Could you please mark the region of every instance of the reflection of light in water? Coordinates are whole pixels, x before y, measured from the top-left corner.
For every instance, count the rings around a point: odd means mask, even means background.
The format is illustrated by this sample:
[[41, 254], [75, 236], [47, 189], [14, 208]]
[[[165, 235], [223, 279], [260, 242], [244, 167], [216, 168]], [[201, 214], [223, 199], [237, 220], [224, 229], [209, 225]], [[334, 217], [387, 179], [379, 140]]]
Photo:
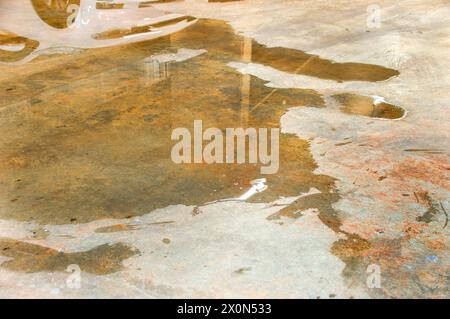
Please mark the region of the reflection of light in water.
[[[67, 47], [83, 49], [114, 46], [152, 39], [176, 32], [196, 22], [196, 20], [177, 14], [168, 14], [151, 7], [142, 8], [126, 6], [122, 9], [116, 10], [102, 10], [96, 8], [96, 0], [88, 0], [78, 1], [74, 0], [66, 1], [55, 7], [56, 3], [49, 3], [39, 0], [30, 1], [26, 0], [18, 0], [13, 2], [0, 1], [0, 12], [9, 12], [0, 21], [0, 29], [9, 31], [20, 37], [40, 44], [22, 55], [23, 49], [17, 51], [22, 53], [15, 58], [10, 57], [6, 60], [0, 58], [0, 64], [23, 64], [32, 60], [48, 49], [56, 47]], [[112, 38], [96, 39], [93, 35], [117, 31], [114, 30], [132, 30], [137, 27], [152, 24], [151, 30], [134, 34], [124, 33]], [[0, 48], [4, 51], [15, 51], [12, 47]]]
[[146, 34], [148, 35], [153, 34], [158, 34], [162, 32], [160, 31], [151, 31], [149, 32], [142, 33], [138, 34], [134, 34], [128, 35], [123, 36], [123, 38], [134, 38], [139, 37]]
[[145, 84], [153, 83], [156, 80], [162, 80], [168, 78], [170, 75], [169, 68], [171, 62], [182, 62], [193, 58], [203, 54], [207, 52], [206, 50], [202, 49], [195, 50], [191, 49], [181, 48], [175, 53], [165, 53], [161, 54], [153, 55], [144, 59], [143, 62], [144, 64]]
[[[119, 46], [112, 49], [88, 50], [68, 58], [51, 57], [43, 63], [30, 63], [15, 77], [3, 81], [3, 90], [13, 89], [0, 102], [0, 107], [20, 104], [24, 107], [14, 109], [3, 129], [4, 153], [0, 171], [0, 179], [10, 181], [11, 188], [1, 191], [7, 197], [20, 199], [9, 204], [0, 214], [13, 219], [40, 221], [47, 223], [64, 223], [75, 215], [78, 223], [113, 216], [138, 215], [173, 204], [200, 205], [219, 199], [238, 199], [252, 187], [247, 183], [260, 176], [260, 166], [249, 164], [212, 165], [204, 164], [180, 166], [171, 161], [170, 153], [173, 143], [169, 140], [174, 127], [190, 127], [195, 119], [203, 119], [206, 127], [216, 127], [223, 130], [230, 127], [239, 127], [242, 105], [254, 110], [248, 114], [248, 127], [279, 128], [280, 118], [288, 108], [296, 106], [325, 106], [325, 102], [320, 94], [312, 90], [300, 89], [279, 89], [275, 91], [263, 80], [250, 76], [250, 88], [241, 84], [242, 75], [227, 66], [230, 61], [251, 61], [294, 72], [310, 59], [309, 55], [297, 50], [266, 47], [252, 40], [250, 52], [250, 41], [235, 33], [231, 26], [225, 22], [214, 20], [200, 20], [188, 29], [153, 41], [146, 41], [130, 46]], [[275, 175], [267, 176], [268, 189], [249, 197], [248, 201], [270, 203], [282, 196], [291, 197], [315, 187], [321, 191], [320, 195], [299, 204], [302, 208], [318, 207], [323, 211], [333, 214], [331, 204], [338, 200], [338, 194], [329, 193], [335, 179], [314, 173], [316, 166], [309, 151], [309, 143], [292, 134], [280, 134], [280, 171]], [[339, 63], [314, 57], [315, 69], [302, 69], [303, 73], [318, 77], [332, 76], [346, 81], [350, 72], [363, 81], [374, 73], [383, 79], [395, 73], [380, 66], [349, 63]], [[31, 177], [26, 188], [17, 188], [13, 182], [24, 176]], [[201, 49], [204, 55], [175, 64], [169, 61], [199, 53]], [[148, 81], [155, 80], [151, 87], [142, 85], [146, 67]], [[170, 77], [166, 80], [157, 80], [169, 75], [165, 68], [170, 68]], [[36, 200], [35, 193], [42, 194], [44, 200]], [[46, 117], [33, 116], [36, 111]]]
[[147, 85], [153, 83], [157, 81], [163, 80], [168, 78], [170, 74], [169, 68], [170, 66], [170, 62], [159, 62], [159, 61], [155, 59], [152, 59], [148, 60], [144, 60], [144, 79], [145, 85]]
[[252, 187], [244, 194], [238, 198], [240, 199], [238, 200], [246, 200], [258, 193], [262, 192], [268, 188], [269, 187], [265, 184], [266, 182], [266, 178], [262, 178], [260, 179], [256, 179], [252, 181], [251, 182]]

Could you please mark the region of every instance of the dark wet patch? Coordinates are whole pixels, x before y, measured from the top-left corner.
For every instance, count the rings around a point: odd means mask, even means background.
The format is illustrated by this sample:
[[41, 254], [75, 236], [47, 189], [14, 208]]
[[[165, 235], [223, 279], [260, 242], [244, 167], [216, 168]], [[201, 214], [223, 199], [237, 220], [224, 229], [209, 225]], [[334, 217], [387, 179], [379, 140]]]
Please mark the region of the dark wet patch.
[[348, 234], [348, 239], [341, 239], [334, 243], [332, 247], [332, 253], [344, 260], [350, 258], [359, 257], [365, 255], [370, 247], [371, 249], [371, 244], [366, 240], [352, 234]]
[[384, 102], [376, 103], [372, 97], [348, 93], [342, 93], [331, 96], [341, 105], [341, 110], [346, 113], [360, 115], [377, 118], [393, 119], [397, 119], [403, 117], [405, 113], [403, 109], [397, 106]]
[[433, 220], [437, 213], [438, 212], [436, 208], [432, 205], [427, 210], [423, 215], [416, 218], [417, 221], [420, 222], [425, 223], [429, 223]]
[[[435, 217], [439, 212], [439, 203], [434, 202], [430, 196], [427, 192], [414, 192], [414, 194], [419, 203], [423, 204], [427, 208], [426, 212], [422, 215], [416, 218], [417, 221], [420, 222], [428, 223], [432, 222], [435, 218]], [[445, 212], [445, 210], [442, 211]]]
[[408, 152], [414, 152], [430, 154], [444, 154], [448, 153], [447, 151], [440, 149], [422, 149], [418, 148], [416, 149], [406, 149], [403, 151]]
[[347, 142], [336, 143], [335, 146], [343, 146], [349, 144], [353, 143], [351, 142], [353, 141], [345, 141]]
[[184, 16], [182, 17], [178, 17], [173, 19], [169, 19], [164, 21], [140, 26], [132, 27], [128, 29], [115, 29], [106, 31], [92, 35], [93, 38], [97, 40], [106, 40], [115, 39], [127, 36], [140, 34], [147, 33], [158, 30], [158, 28], [166, 27], [172, 25], [174, 25], [182, 21], [188, 22], [196, 19], [188, 16]]
[[251, 271], [252, 268], [250, 267], [244, 267], [240, 268], [234, 271], [234, 273], [239, 274], [243, 274], [249, 271]]
[[107, 244], [99, 246], [87, 251], [67, 253], [61, 252], [51, 248], [6, 238], [0, 239], [0, 255], [13, 259], [2, 263], [0, 266], [10, 270], [30, 273], [39, 272], [64, 272], [70, 264], [74, 264], [78, 265], [82, 271], [99, 275], [103, 275], [116, 272], [122, 269], [122, 261], [135, 255], [139, 252], [131, 247], [122, 243], [117, 243], [111, 245]]
[[[193, 119], [203, 119], [207, 125], [221, 128], [238, 126], [279, 127], [279, 118], [289, 106], [313, 105], [324, 107], [322, 97], [313, 90], [267, 89], [265, 82], [253, 77], [239, 74], [225, 66], [227, 62], [238, 61], [262, 63], [285, 71], [341, 81], [350, 80], [373, 81], [384, 80], [399, 73], [393, 70], [362, 64], [339, 64], [291, 49], [267, 48], [251, 40], [238, 36], [222, 21], [202, 20], [191, 28], [161, 39], [114, 48], [90, 50], [73, 59], [53, 60], [46, 66], [24, 66], [14, 79], [0, 82], [8, 95], [0, 104], [9, 105], [28, 97], [30, 102], [14, 107], [2, 123], [4, 139], [1, 143], [1, 196], [14, 201], [1, 204], [1, 217], [50, 223], [84, 222], [101, 218], [139, 215], [172, 204], [200, 204], [219, 198], [236, 197], [241, 192], [232, 186], [236, 179], [244, 185], [259, 175], [259, 167], [250, 165], [204, 165], [176, 166], [170, 160], [170, 129], [181, 126], [191, 128]], [[315, 186], [323, 192], [302, 198], [279, 212], [279, 216], [299, 218], [303, 209], [319, 208], [319, 218], [334, 231], [342, 234], [338, 213], [331, 205], [339, 200], [339, 195], [331, 192], [335, 180], [331, 177], [313, 174], [316, 165], [310, 155], [308, 142], [283, 133], [280, 146], [281, 166], [278, 175], [268, 177], [269, 189], [251, 200], [258, 201], [271, 201], [281, 196], [294, 196]], [[41, 246], [12, 241], [16, 246], [10, 256], [16, 258], [1, 265], [10, 269], [30, 272], [41, 271], [64, 271], [69, 263], [80, 264], [81, 270], [102, 274], [120, 270], [122, 260], [134, 254], [127, 246], [105, 245], [86, 252], [64, 254]], [[346, 262], [345, 276], [364, 282], [367, 275], [365, 267], [372, 259], [366, 259], [372, 245], [357, 236], [348, 235], [334, 244], [332, 252]], [[173, 52], [182, 47], [208, 50], [207, 55], [177, 64], [142, 63], [143, 59], [162, 52]], [[0, 247], [10, 249], [11, 241], [0, 241]], [[14, 93], [5, 90], [13, 86], [17, 88]], [[19, 176], [22, 183], [13, 183]]]
[[175, 222], [176, 221], [163, 221], [159, 222], [156, 222], [148, 223], [148, 225], [162, 225], [171, 224]]
[[298, 205], [288, 205], [277, 212], [267, 217], [268, 220], [278, 220], [282, 217], [293, 218], [291, 219], [296, 219], [303, 216], [302, 212], [303, 210], [302, 208], [297, 206]]
[[125, 231], [131, 231], [139, 229], [139, 225], [127, 224], [117, 224], [116, 225], [106, 226], [104, 227], [100, 227], [95, 230], [95, 232], [100, 233], [109, 233]]
[[386, 80], [392, 77], [399, 75], [399, 72], [395, 70], [376, 65], [359, 63], [338, 63], [331, 60], [323, 59], [316, 55], [309, 54], [298, 50], [279, 47], [268, 48], [254, 41], [253, 45], [252, 60], [255, 63], [271, 66], [282, 71], [310, 76], [322, 79], [333, 80], [338, 82], [353, 81], [366, 81], [373, 82]]
[[139, 2], [139, 6], [140, 8], [152, 6], [153, 4], [168, 3], [177, 1], [179, 0], [157, 0], [153, 1], [145, 1]]
[[330, 228], [337, 233], [342, 232], [340, 229], [341, 224], [338, 217], [338, 213], [332, 206], [332, 204], [338, 201], [340, 197], [338, 193], [330, 192], [320, 193], [305, 196], [296, 200], [288, 206], [273, 214], [268, 217], [270, 219], [277, 219], [281, 216], [295, 218], [301, 217], [302, 216], [300, 212], [309, 209], [317, 209], [319, 212], [319, 219]]
[[[202, 119], [205, 127], [217, 127], [223, 130], [227, 127], [279, 127], [279, 118], [289, 107], [312, 105], [323, 108], [324, 102], [320, 94], [313, 90], [297, 89], [274, 89], [264, 86], [266, 82], [254, 77], [241, 74], [226, 66], [227, 62], [247, 59], [250, 49], [248, 39], [235, 34], [225, 22], [210, 20], [201, 20], [185, 30], [159, 39], [118, 47], [82, 51], [75, 60], [65, 56], [44, 65], [32, 62], [19, 68], [27, 70], [26, 81], [19, 75], [13, 80], [0, 82], [0, 88], [16, 87], [2, 103], [17, 103], [28, 97], [41, 100], [34, 105], [24, 104], [20, 107], [6, 111], [3, 118], [9, 120], [3, 130], [11, 132], [2, 144], [1, 153], [2, 178], [6, 197], [21, 199], [6, 205], [2, 204], [1, 217], [35, 221], [39, 223], [65, 223], [73, 217], [79, 224], [100, 218], [120, 218], [139, 215], [173, 204], [197, 205], [219, 199], [239, 196], [244, 191], [232, 185], [237, 181], [244, 187], [250, 187], [250, 181], [260, 176], [258, 164], [195, 164], [177, 165], [172, 162], [170, 153], [173, 143], [170, 139], [172, 129], [179, 127], [191, 128], [195, 119]], [[280, 196], [295, 196], [314, 187], [327, 194], [334, 181], [332, 177], [313, 174], [316, 165], [311, 156], [308, 143], [294, 135], [282, 134], [280, 138], [280, 168], [278, 174], [268, 177], [269, 189], [250, 200], [261, 202], [273, 201]], [[180, 48], [207, 49], [205, 54], [180, 63], [159, 63], [148, 58], [162, 53], [177, 52]], [[8, 180], [14, 181], [19, 178], [23, 182], [8, 184]], [[259, 57], [262, 50], [273, 50], [259, 46]]]
[[[269, 48], [251, 39], [236, 34], [229, 25], [221, 21], [203, 19], [182, 31], [154, 40], [109, 48], [86, 50], [76, 55], [76, 59], [65, 56], [44, 65], [32, 63], [21, 67], [25, 73], [7, 81], [0, 81], [0, 91], [14, 87], [0, 106], [17, 103], [17, 107], [5, 110], [2, 125], [4, 134], [0, 150], [1, 196], [8, 199], [21, 198], [14, 202], [0, 203], [0, 217], [52, 224], [66, 223], [70, 217], [81, 223], [103, 218], [121, 218], [141, 215], [172, 204], [199, 205], [219, 199], [239, 197], [250, 185], [250, 181], [261, 176], [259, 164], [174, 164], [169, 153], [174, 142], [169, 139], [173, 129], [179, 127], [192, 129], [193, 121], [201, 119], [204, 127], [216, 127], [222, 130], [228, 127], [280, 128], [279, 118], [292, 106], [326, 106], [322, 96], [314, 90], [298, 89], [275, 89], [265, 86], [266, 82], [250, 75], [243, 75], [226, 65], [234, 61], [261, 63], [283, 71], [339, 81], [381, 81], [397, 75], [397, 71], [374, 65], [355, 63], [338, 63], [296, 50], [283, 48]], [[338, 242], [334, 252], [344, 259], [367, 244], [363, 239], [342, 231], [338, 213], [331, 205], [341, 198], [334, 191], [334, 178], [313, 173], [317, 166], [312, 157], [308, 142], [290, 134], [280, 134], [280, 167], [277, 174], [266, 176], [269, 189], [250, 198], [252, 202], [272, 202], [282, 196], [297, 196], [315, 187], [322, 193], [304, 196], [268, 219], [283, 217], [299, 218], [303, 209], [318, 208], [320, 220], [336, 232], [346, 234], [348, 239]], [[182, 48], [207, 50], [206, 54], [178, 63], [162, 63], [152, 57], [160, 54], [175, 53]], [[22, 103], [31, 97], [41, 100], [37, 104]], [[123, 226], [113, 226], [99, 231], [115, 231]], [[344, 253], [343, 246], [353, 246]], [[14, 184], [19, 177], [22, 181]], [[243, 187], [235, 187], [236, 182]]]
[[97, 1], [96, 4], [96, 9], [102, 10], [117, 9], [123, 9], [125, 4], [123, 3], [119, 3], [115, 2], [115, 3], [103, 1]]

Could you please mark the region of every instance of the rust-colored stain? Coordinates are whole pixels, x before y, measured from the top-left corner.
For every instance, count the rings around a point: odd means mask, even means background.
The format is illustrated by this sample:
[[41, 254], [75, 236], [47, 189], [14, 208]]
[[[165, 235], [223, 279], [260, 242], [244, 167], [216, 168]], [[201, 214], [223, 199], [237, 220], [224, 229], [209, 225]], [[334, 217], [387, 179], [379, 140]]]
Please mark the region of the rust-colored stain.
[[[259, 63], [287, 72], [336, 81], [382, 81], [400, 74], [395, 70], [376, 65], [357, 63], [339, 63], [297, 50], [278, 47], [269, 48], [251, 39], [238, 35], [223, 21], [200, 19], [193, 25], [179, 32], [153, 40], [108, 48], [86, 50], [67, 55], [42, 56], [23, 66], [0, 66], [0, 84], [0, 91], [5, 96], [0, 102], [1, 117], [0, 162], [0, 218], [51, 224], [82, 223], [104, 218], [120, 218], [141, 215], [172, 204], [199, 205], [219, 199], [239, 197], [243, 191], [236, 184], [248, 186], [251, 180], [260, 177], [258, 164], [174, 164], [171, 159], [171, 131], [178, 127], [192, 128], [193, 121], [202, 119], [204, 127], [241, 127], [272, 128], [280, 126], [279, 119], [291, 106], [325, 107], [325, 102], [317, 91], [306, 89], [275, 89], [265, 86], [266, 82], [250, 75], [242, 75], [226, 64], [235, 61]], [[290, 134], [280, 134], [280, 167], [277, 174], [266, 176], [269, 188], [250, 199], [256, 202], [271, 202], [282, 196], [295, 196], [316, 187], [321, 193], [304, 197], [269, 218], [273, 219], [282, 216], [297, 218], [300, 211], [310, 208], [318, 209], [320, 219], [330, 228], [348, 236], [334, 244], [333, 252], [346, 261], [363, 255], [372, 246], [360, 237], [342, 231], [338, 214], [331, 205], [341, 198], [334, 190], [334, 177], [313, 173], [317, 166], [312, 157], [308, 142]], [[3, 238], [0, 242], [1, 254], [15, 259], [3, 263], [2, 267], [29, 272], [42, 271], [64, 271], [68, 264], [80, 264], [81, 269], [99, 275], [119, 270], [123, 259], [133, 256], [136, 252], [124, 244], [103, 245], [86, 252], [63, 253], [41, 246]], [[174, 53], [183, 48], [207, 50], [204, 54], [182, 62], [161, 62], [153, 57], [161, 54]], [[124, 30], [110, 30], [96, 37], [113, 38], [149, 31], [153, 26]], [[32, 1], [46, 23], [58, 28], [65, 15], [46, 16], [38, 9], [44, 2]], [[96, 229], [100, 233], [130, 230], [131, 225], [120, 224]], [[382, 110], [383, 117], [392, 110]]]
[[[226, 22], [212, 20], [201, 20], [180, 32], [154, 40], [111, 48], [86, 50], [73, 55], [41, 57], [23, 66], [15, 67], [14, 77], [0, 81], [0, 91], [5, 92], [5, 97], [0, 103], [3, 110], [0, 172], [2, 201], [0, 217], [44, 223], [63, 224], [75, 219], [79, 223], [107, 217], [120, 218], [130, 215], [138, 215], [173, 204], [196, 205], [222, 198], [236, 197], [243, 191], [233, 185], [237, 180], [246, 183], [259, 176], [259, 166], [251, 164], [198, 164], [176, 165], [171, 160], [171, 131], [178, 127], [191, 127], [194, 120], [202, 119], [204, 127], [279, 127], [279, 118], [289, 107], [310, 105], [323, 108], [324, 102], [320, 94], [312, 90], [300, 89], [273, 89], [266, 86], [264, 81], [248, 75], [242, 75], [226, 65], [229, 61], [240, 61], [249, 55], [252, 61], [276, 67], [284, 65], [310, 75], [345, 80], [350, 79], [345, 71], [341, 77], [339, 69], [358, 67], [360, 72], [355, 73], [359, 80], [373, 80], [373, 70], [380, 80], [394, 76], [396, 71], [373, 65], [335, 63], [291, 49], [269, 48], [236, 34]], [[283, 134], [280, 138], [280, 168], [278, 174], [268, 177], [269, 189], [251, 200], [268, 202], [282, 196], [296, 195], [315, 187], [327, 195], [334, 182], [332, 177], [314, 174], [315, 165], [307, 142], [293, 135]], [[150, 57], [163, 53], [177, 52], [179, 48], [206, 49], [207, 53], [186, 61], [175, 63], [160, 63]], [[318, 74], [310, 68], [302, 68], [306, 56], [313, 57], [317, 68], [323, 63], [323, 70]]]
[[100, 233], [108, 233], [126, 231], [130, 231], [139, 229], [138, 225], [126, 224], [117, 224], [115, 225], [108, 226], [102, 227], [100, 227], [95, 230], [95, 232]]
[[97, 1], [96, 4], [96, 9], [104, 10], [111, 9], [123, 9], [125, 4], [123, 3], [113, 3], [109, 2]]
[[170, 19], [160, 22], [149, 24], [132, 27], [128, 29], [114, 29], [106, 31], [92, 35], [93, 38], [99, 40], [104, 40], [121, 38], [127, 36], [137, 35], [138, 34], [151, 32], [159, 28], [177, 24], [178, 22], [183, 21], [189, 22], [195, 20], [195, 18], [187, 16], [184, 16]]
[[111, 245], [107, 244], [99, 246], [87, 251], [66, 253], [51, 248], [7, 238], [0, 238], [0, 255], [13, 259], [6, 261], [1, 264], [2, 267], [15, 271], [21, 271], [29, 273], [40, 272], [61, 272], [66, 271], [67, 267], [72, 264], [78, 265], [82, 271], [88, 272], [94, 274], [103, 275], [116, 272], [122, 269], [122, 261], [137, 254], [139, 252], [128, 245], [121, 243], [117, 243]]

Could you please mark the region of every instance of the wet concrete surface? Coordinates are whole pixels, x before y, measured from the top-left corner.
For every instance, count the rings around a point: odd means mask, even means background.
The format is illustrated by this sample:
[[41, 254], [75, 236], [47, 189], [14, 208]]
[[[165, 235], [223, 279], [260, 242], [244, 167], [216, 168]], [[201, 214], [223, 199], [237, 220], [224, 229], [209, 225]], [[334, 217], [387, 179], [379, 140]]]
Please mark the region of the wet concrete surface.
[[[273, 31], [260, 31], [253, 38], [237, 31], [253, 24], [237, 19], [231, 25], [222, 19], [233, 21], [232, 14], [251, 4], [244, 3], [169, 3], [154, 7], [180, 14], [162, 21], [91, 31], [93, 41], [126, 40], [118, 44], [39, 55], [28, 63], [7, 64], [25, 59], [48, 36], [45, 28], [34, 30], [34, 34], [20, 35], [11, 24], [0, 36], [2, 48], [22, 44], [31, 50], [2, 50], [0, 56], [1, 127], [0, 200], [2, 270], [0, 276], [5, 294], [25, 296], [55, 296], [50, 284], [43, 284], [50, 277], [59, 279], [70, 264], [80, 265], [83, 277], [93, 284], [74, 290], [66, 289], [56, 294], [68, 297], [84, 296], [201, 297], [400, 297], [448, 297], [447, 227], [448, 161], [445, 151], [428, 153], [426, 161], [401, 157], [380, 141], [379, 133], [396, 134], [390, 141], [396, 150], [426, 149], [408, 141], [399, 141], [417, 119], [402, 125], [410, 117], [411, 93], [402, 91], [394, 98], [386, 86], [401, 87], [403, 66], [386, 65], [384, 59], [338, 58], [303, 52], [293, 39], [288, 47], [266, 39]], [[219, 202], [242, 195], [260, 175], [260, 164], [175, 164], [170, 158], [172, 129], [179, 127], [192, 128], [193, 121], [201, 119], [205, 127], [250, 127], [281, 128], [279, 173], [266, 176], [268, 189], [244, 202]], [[129, 36], [144, 35], [185, 22], [181, 30], [143, 41], [129, 41]], [[367, 287], [368, 266], [381, 266], [383, 286], [375, 289]], [[103, 11], [123, 11], [132, 22], [133, 14], [156, 16], [153, 6], [128, 9], [124, 6]], [[252, 7], [254, 18], [269, 14], [259, 9], [274, 6], [289, 11], [289, 4], [262, 2]], [[48, 26], [63, 29], [62, 17], [51, 15]], [[439, 134], [414, 132], [425, 144]], [[213, 12], [216, 6], [230, 9], [223, 18]], [[382, 157], [383, 168], [369, 164]], [[20, 278], [21, 287], [11, 283], [12, 278]], [[128, 287], [120, 292], [114, 280]], [[277, 27], [280, 31], [287, 26], [281, 23]], [[60, 45], [55, 42], [47, 50]], [[46, 18], [45, 10], [38, 15]]]
[[340, 105], [341, 109], [345, 112], [351, 114], [356, 114], [371, 117], [377, 118], [392, 119], [397, 119], [401, 118], [405, 115], [405, 111], [401, 108], [397, 106], [388, 103], [384, 101], [376, 101], [377, 98], [364, 96], [355, 95], [355, 94], [344, 93], [342, 94], [337, 94], [332, 96]]
[[[239, 36], [224, 21], [201, 19], [183, 31], [151, 41], [110, 49], [88, 51], [68, 57], [43, 72], [38, 66], [33, 73], [0, 83], [0, 90], [12, 89], [3, 103], [13, 130], [5, 126], [5, 142], [2, 156], [5, 174], [2, 179], [9, 202], [1, 214], [6, 218], [47, 223], [86, 222], [100, 218], [134, 216], [173, 204], [198, 205], [216, 200], [238, 196], [242, 191], [235, 183], [247, 188], [250, 181], [259, 176], [259, 166], [252, 164], [201, 164], [179, 165], [172, 161], [170, 154], [173, 143], [170, 138], [172, 130], [178, 127], [192, 127], [194, 120], [202, 119], [204, 127], [216, 127], [223, 130], [228, 127], [249, 127], [264, 128], [279, 127], [279, 117], [291, 106], [325, 107], [321, 94], [313, 90], [268, 88], [262, 80], [252, 76], [246, 77], [226, 65], [230, 61], [240, 61], [246, 53], [252, 61], [298, 70], [309, 76], [345, 81], [352, 74], [360, 80], [386, 80], [397, 72], [375, 65], [349, 63], [335, 63], [291, 49], [269, 48]], [[306, 142], [284, 133], [280, 143], [280, 170], [276, 175], [267, 177], [270, 188], [251, 200], [270, 202], [281, 196], [294, 196], [313, 187], [327, 194], [333, 185], [333, 177], [314, 175], [315, 165]], [[206, 51], [197, 57], [177, 63], [162, 63], [151, 57], [165, 53], [173, 53], [186, 49]], [[302, 67], [310, 60], [317, 61], [314, 69]], [[21, 103], [20, 109], [6, 107], [14, 103]], [[44, 117], [35, 117], [35, 109]], [[249, 48], [245, 48], [245, 41], [250, 41]], [[32, 64], [25, 66], [30, 70]]]
[[65, 271], [69, 265], [76, 264], [84, 271], [100, 275], [118, 271], [122, 268], [121, 261], [138, 253], [130, 247], [119, 243], [112, 245], [105, 244], [84, 252], [78, 252], [66, 253], [54, 250], [47, 247], [37, 245], [10, 239], [0, 239], [0, 255], [13, 259], [3, 263], [1, 266], [11, 270], [21, 271], [30, 273], [48, 271], [46, 272]]

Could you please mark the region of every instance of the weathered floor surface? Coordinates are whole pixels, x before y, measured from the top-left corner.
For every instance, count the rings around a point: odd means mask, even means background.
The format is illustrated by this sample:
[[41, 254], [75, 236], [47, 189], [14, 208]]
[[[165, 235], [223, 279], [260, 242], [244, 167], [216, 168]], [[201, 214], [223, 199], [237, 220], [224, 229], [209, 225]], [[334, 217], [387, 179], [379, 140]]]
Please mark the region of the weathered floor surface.
[[[265, 1], [261, 0], [214, 3], [199, 0], [149, 4], [96, 4], [94, 0], [82, 1], [79, 11], [51, 8], [41, 0], [0, 1], [0, 297], [45, 298], [110, 297], [183, 298], [449, 298], [448, 215], [450, 211], [449, 155], [450, 85], [450, 6], [446, 0], [377, 1], [377, 8], [366, 1]], [[194, 120], [202, 119], [204, 127], [235, 127], [280, 128], [280, 166], [277, 174], [261, 176], [259, 164], [175, 164], [171, 158], [171, 130], [180, 127], [192, 128]], [[268, 188], [245, 201], [232, 201], [250, 189], [252, 180], [265, 176]], [[369, 19], [376, 9], [380, 21]], [[86, 3], [94, 4], [95, 10], [87, 10]], [[69, 5], [80, 6], [80, 1], [71, 0]]]

